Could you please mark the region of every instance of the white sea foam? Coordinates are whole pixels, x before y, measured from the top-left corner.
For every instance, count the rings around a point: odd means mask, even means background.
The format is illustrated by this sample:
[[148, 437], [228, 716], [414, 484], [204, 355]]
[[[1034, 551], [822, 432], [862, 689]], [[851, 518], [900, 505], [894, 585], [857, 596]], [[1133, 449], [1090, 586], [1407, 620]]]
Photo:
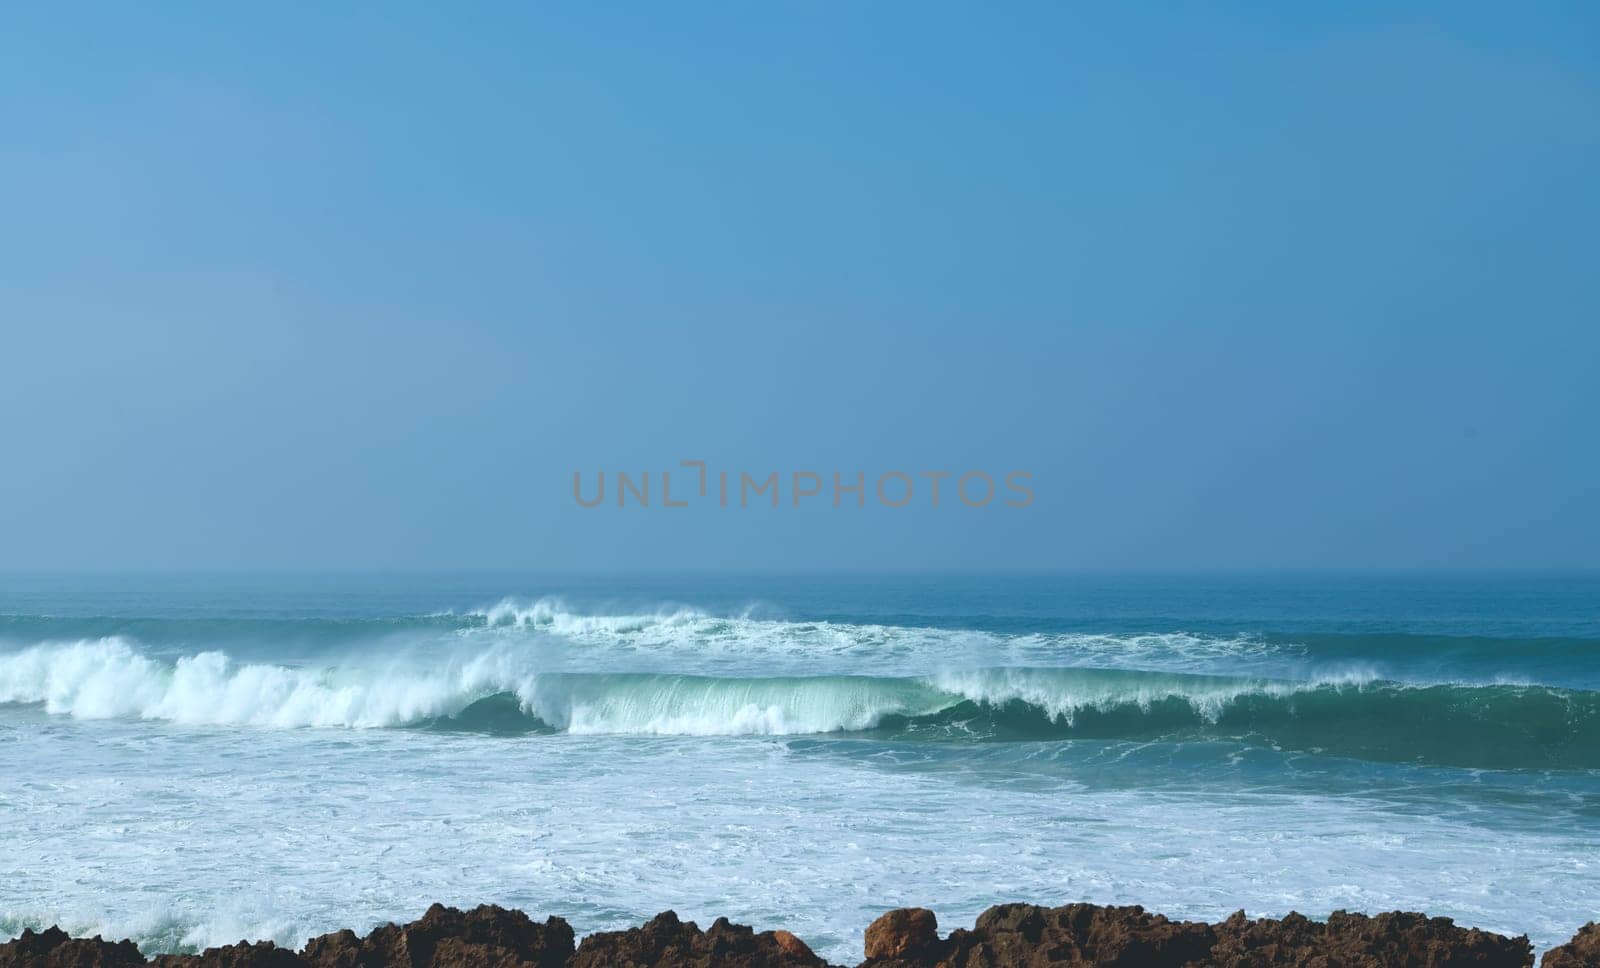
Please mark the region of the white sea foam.
[[666, 607], [655, 611], [594, 614], [577, 610], [559, 598], [507, 599], [457, 616], [470, 621], [458, 634], [464, 640], [530, 642], [529, 635], [578, 645], [593, 659], [616, 658], [670, 663], [673, 671], [719, 671], [727, 669], [774, 671], [820, 671], [915, 675], [946, 666], [1055, 665], [1224, 673], [1247, 669], [1271, 670], [1303, 666], [1306, 656], [1299, 646], [1265, 642], [1251, 636], [1211, 636], [1181, 632], [1110, 634], [1069, 632], [1008, 634], [965, 629], [819, 621], [791, 621], [758, 616], [755, 608], [726, 616], [686, 607]]
[[[1241, 637], [997, 633], [711, 615], [691, 609], [590, 616], [546, 600], [493, 606], [463, 622], [433, 620], [422, 633], [298, 654], [251, 643], [177, 651], [124, 637], [48, 642], [0, 651], [0, 743], [13, 784], [0, 784], [0, 870], [12, 883], [0, 902], [0, 935], [55, 922], [168, 950], [265, 937], [296, 946], [315, 933], [418, 917], [428, 904], [492, 901], [570, 918], [581, 932], [635, 924], [671, 903], [686, 916], [794, 928], [834, 962], [859, 959], [861, 929], [887, 906], [928, 903], [950, 924], [968, 923], [986, 905], [1004, 900], [1138, 902], [1177, 916], [1217, 918], [1242, 905], [1255, 914], [1416, 908], [1496, 929], [1528, 930], [1545, 947], [1569, 935], [1596, 899], [1592, 866], [1598, 840], [1583, 811], [1593, 774], [1557, 770], [1527, 781], [1514, 771], [1443, 772], [1427, 742], [1391, 763], [1307, 754], [1300, 723], [1297, 747], [1181, 742], [913, 743], [904, 739], [986, 716], [1011, 730], [1037, 726], [1041, 714], [1093, 736], [1097, 713], [1153, 710], [1157, 719], [1227, 738], [1234, 704], [1271, 696], [1253, 730], [1302, 701], [1336, 741], [1358, 715], [1394, 698], [1378, 668], [1307, 669], [1299, 679], [1276, 674], [1298, 658], [1295, 649]], [[406, 726], [460, 713], [496, 694], [488, 710], [520, 709], [568, 736], [518, 739], [423, 730], [286, 728]], [[1466, 725], [1516, 711], [1517, 688], [1483, 684], [1484, 693], [1442, 697]], [[872, 729], [896, 717], [916, 719], [915, 728], [833, 741], [819, 734]], [[1412, 688], [1398, 702], [1440, 699]], [[1454, 783], [1447, 797], [1433, 793], [1441, 775]], [[1490, 837], [1496, 851], [1460, 851]], [[225, 728], [167, 729], [165, 721]], [[1298, 768], [1271, 773], [1279, 755]]]
[[[1057, 779], [983, 771], [977, 758], [905, 765], [887, 747], [611, 737], [513, 744], [485, 737], [384, 733], [357, 745], [328, 732], [150, 730], [137, 721], [113, 720], [85, 730], [23, 726], [4, 736], [7, 770], [20, 781], [0, 787], [5, 816], [0, 935], [59, 921], [74, 930], [137, 938], [151, 952], [270, 937], [297, 946], [316, 933], [417, 918], [435, 900], [459, 906], [491, 901], [570, 919], [580, 933], [638, 924], [668, 905], [703, 924], [722, 914], [760, 929], [789, 927], [836, 964], [860, 959], [862, 929], [887, 907], [925, 903], [949, 926], [969, 925], [981, 909], [1000, 901], [1141, 903], [1169, 915], [1212, 920], [1244, 906], [1252, 915], [1419, 909], [1495, 930], [1528, 931], [1542, 948], [1567, 938], [1594, 908], [1595, 833], [1558, 787], [1548, 794], [1541, 824], [1504, 810], [1491, 785], [1484, 800], [1406, 810], [1408, 773], [1389, 774], [1378, 795], [1363, 794], [1362, 773], [1329, 777], [1325, 793], [1307, 792], [1315, 776], [1263, 790], [1258, 776], [1241, 785], [1226, 768], [1174, 789], [1159, 774], [1125, 772], [1103, 783], [1093, 756], [1062, 760]], [[1462, 850], [1490, 839], [1495, 850]]]
[[35, 646], [0, 658], [0, 703], [42, 703], [47, 712], [85, 719], [132, 717], [190, 724], [232, 724], [283, 727], [324, 726], [373, 727], [400, 725], [456, 712], [475, 699], [499, 690], [515, 677], [506, 655], [492, 651], [423, 670], [398, 664], [350, 668], [306, 669], [259, 663], [238, 663], [222, 652], [208, 651], [179, 658], [171, 665], [138, 653], [130, 641], [115, 637], [97, 640]]
[[393, 727], [457, 715], [476, 701], [498, 694], [513, 694], [526, 713], [553, 728], [578, 734], [783, 735], [871, 729], [890, 716], [928, 716], [967, 700], [996, 706], [1020, 701], [1067, 725], [1082, 711], [1179, 700], [1211, 722], [1230, 704], [1245, 695], [1285, 696], [1330, 685], [1365, 686], [1372, 677], [1284, 681], [1077, 668], [995, 668], [948, 671], [921, 677], [814, 676], [717, 677], [673, 674], [539, 673], [527, 655], [499, 647], [449, 656], [308, 668], [239, 662], [218, 651], [204, 651], [168, 662], [143, 655], [130, 640], [115, 638], [39, 645], [0, 658], [0, 703], [38, 703], [49, 713], [83, 719], [132, 718], [199, 724], [280, 727]]
[[1281, 698], [1328, 687], [1357, 688], [1378, 681], [1371, 673], [1350, 673], [1301, 681], [1290, 681], [1124, 672], [1120, 670], [1095, 670], [1093, 675], [1081, 670], [983, 669], [940, 673], [932, 680], [940, 689], [974, 701], [995, 705], [1018, 701], [1038, 709], [1054, 719], [1070, 725], [1085, 710], [1105, 711], [1131, 705], [1148, 712], [1156, 703], [1175, 700], [1186, 704], [1201, 718], [1214, 724], [1229, 705], [1244, 697], [1257, 695]]
[[396, 727], [459, 713], [474, 701], [503, 692], [517, 696], [526, 711], [552, 727], [577, 733], [716, 734], [787, 734], [869, 728], [885, 714], [922, 712], [938, 708], [941, 697], [920, 683], [845, 677], [737, 679], [678, 676], [534, 674], [524, 657], [500, 648], [423, 664], [400, 662], [311, 669], [238, 662], [215, 650], [182, 657], [171, 664], [140, 654], [129, 640], [109, 639], [41, 645], [0, 657], [0, 703], [39, 703], [50, 713], [83, 719], [134, 718], [192, 724], [230, 724], [277, 727]]

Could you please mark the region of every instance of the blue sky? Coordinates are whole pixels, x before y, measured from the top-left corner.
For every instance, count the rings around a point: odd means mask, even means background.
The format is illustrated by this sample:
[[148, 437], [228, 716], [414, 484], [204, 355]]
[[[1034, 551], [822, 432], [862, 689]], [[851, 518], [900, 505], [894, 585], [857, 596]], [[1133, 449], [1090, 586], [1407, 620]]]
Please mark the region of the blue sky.
[[[1600, 18], [1589, 4], [1416, 6], [829, 4], [569, 6], [396, 4], [337, 9], [13, 5], [0, 14], [0, 469], [0, 569], [194, 569], [801, 570], [1585, 568], [1600, 566], [1596, 502], [1600, 276]], [[661, 471], [689, 457], [735, 471], [1029, 470], [1037, 498], [1029, 508], [941, 508], [578, 509], [572, 472]]]

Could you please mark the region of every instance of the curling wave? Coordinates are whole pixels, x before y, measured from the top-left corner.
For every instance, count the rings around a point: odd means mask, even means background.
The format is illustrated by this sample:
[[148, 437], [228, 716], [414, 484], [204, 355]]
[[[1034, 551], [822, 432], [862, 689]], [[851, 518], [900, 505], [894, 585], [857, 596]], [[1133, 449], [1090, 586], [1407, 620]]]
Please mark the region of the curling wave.
[[196, 724], [278, 727], [404, 727], [506, 734], [552, 732], [631, 735], [768, 735], [857, 734], [881, 739], [962, 742], [1097, 740], [1237, 741], [1284, 750], [1491, 768], [1600, 769], [1600, 693], [1543, 686], [1492, 684], [1402, 684], [1360, 675], [1299, 681], [1092, 668], [984, 668], [917, 677], [837, 676], [729, 677], [632, 673], [541, 673], [530, 671], [513, 652], [495, 650], [423, 664], [351, 665], [314, 668], [239, 662], [216, 650], [167, 661], [142, 654], [128, 639], [112, 638], [32, 647], [0, 657], [0, 704], [40, 705], [47, 713], [82, 718], [126, 718]]

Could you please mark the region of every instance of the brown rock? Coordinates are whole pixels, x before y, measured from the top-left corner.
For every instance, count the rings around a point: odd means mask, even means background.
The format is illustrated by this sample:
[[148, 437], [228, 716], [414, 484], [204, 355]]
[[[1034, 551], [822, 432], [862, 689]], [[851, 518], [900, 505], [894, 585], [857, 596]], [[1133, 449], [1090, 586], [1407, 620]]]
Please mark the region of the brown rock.
[[926, 961], [931, 964], [936, 958], [940, 948], [935, 914], [926, 908], [903, 908], [889, 911], [878, 918], [866, 929], [864, 949], [867, 961]]
[[347, 930], [312, 939], [302, 951], [301, 960], [312, 968], [462, 968], [482, 966], [497, 968], [561, 968], [575, 949], [572, 928], [557, 916], [539, 925], [522, 912], [487, 904], [466, 912], [435, 904], [418, 920], [402, 926], [383, 925], [362, 939]]
[[816, 960], [816, 957], [810, 948], [800, 939], [788, 931], [779, 929], [772, 932], [773, 939], [781, 950], [795, 958]]
[[26, 930], [17, 938], [7, 943], [0, 943], [0, 968], [120, 968], [143, 965], [147, 962], [133, 942], [126, 940], [116, 943], [106, 942], [98, 935], [88, 939], [74, 939], [57, 927], [51, 927], [42, 932]]
[[1383, 968], [1396, 965], [1432, 968], [1532, 968], [1532, 949], [1526, 937], [1509, 938], [1483, 931], [1458, 927], [1449, 918], [1429, 918], [1422, 914], [1393, 912], [1371, 917], [1339, 911], [1332, 914], [1324, 924], [1293, 913], [1281, 920], [1263, 918], [1252, 921], [1239, 912], [1217, 926], [1218, 941], [1212, 952], [1213, 963], [1241, 968], [1268, 968], [1272, 966], [1337, 966], [1341, 968]]
[[311, 939], [301, 951], [302, 960], [319, 968], [357, 968], [362, 964], [363, 940], [347, 928], [336, 932]]
[[1600, 922], [1589, 922], [1582, 927], [1569, 942], [1546, 952], [1541, 961], [1542, 968], [1600, 968]]
[[1138, 907], [1105, 907], [1081, 903], [1054, 908], [1007, 903], [984, 911], [971, 931], [958, 929], [940, 944], [927, 923], [898, 911], [879, 919], [868, 933], [868, 963], [872, 968], [1116, 968], [1468, 968], [1532, 968], [1532, 953], [1526, 938], [1507, 938], [1478, 930], [1459, 928], [1447, 919], [1397, 913], [1371, 917], [1337, 912], [1324, 924], [1293, 913], [1282, 920], [1249, 920], [1241, 911], [1218, 925], [1171, 920]]
[[263, 941], [252, 944], [242, 940], [238, 944], [209, 948], [197, 955], [160, 955], [151, 960], [153, 968], [303, 968], [305, 962], [291, 950], [279, 948], [271, 941]]
[[[985, 910], [971, 930], [957, 929], [941, 942], [934, 913], [921, 908], [889, 911], [866, 930], [867, 968], [1320, 968], [1532, 968], [1529, 940], [1458, 927], [1449, 919], [1399, 912], [1370, 916], [1337, 912], [1321, 923], [1294, 913], [1282, 919], [1249, 919], [1240, 911], [1217, 925], [1172, 920], [1139, 908], [1077, 904], [1054, 908], [1009, 903]], [[363, 938], [346, 929], [311, 940], [299, 955], [264, 941], [211, 948], [197, 955], [162, 955], [150, 968], [827, 968], [805, 943], [786, 930], [762, 932], [720, 918], [704, 931], [666, 911], [640, 928], [592, 935], [574, 950], [572, 929], [559, 917], [536, 924], [523, 913], [486, 905], [467, 912], [434, 905], [417, 922], [379, 927]], [[72, 938], [55, 927], [0, 944], [0, 968], [133, 968], [147, 964], [134, 943]], [[1544, 968], [1600, 968], [1600, 924], [1588, 924], [1570, 942], [1545, 954]]]
[[954, 931], [948, 942], [947, 964], [961, 968], [1055, 965], [1160, 968], [1205, 964], [1215, 936], [1209, 924], [1173, 921], [1138, 907], [1105, 907], [1079, 903], [1053, 909], [1021, 904], [1008, 904], [991, 908], [980, 915], [972, 932]]
[[583, 940], [567, 968], [826, 968], [804, 943], [785, 930], [756, 933], [752, 928], [719, 918], [703, 933], [694, 922], [682, 922], [673, 911], [666, 911], [639, 928], [590, 935]]

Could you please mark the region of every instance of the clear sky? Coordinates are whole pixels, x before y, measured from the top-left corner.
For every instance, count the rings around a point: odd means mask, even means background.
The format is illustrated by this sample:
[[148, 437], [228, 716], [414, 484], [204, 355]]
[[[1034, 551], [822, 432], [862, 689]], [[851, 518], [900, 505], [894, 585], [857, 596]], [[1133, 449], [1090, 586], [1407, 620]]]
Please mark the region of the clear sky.
[[[0, 30], [0, 569], [1325, 569], [1600, 568], [1600, 9], [1592, 4], [823, 4], [486, 5], [6, 5]], [[1030, 471], [1033, 505], [835, 508], [826, 497], [784, 508], [578, 508], [571, 475], [671, 469], [690, 457], [736, 472]]]

